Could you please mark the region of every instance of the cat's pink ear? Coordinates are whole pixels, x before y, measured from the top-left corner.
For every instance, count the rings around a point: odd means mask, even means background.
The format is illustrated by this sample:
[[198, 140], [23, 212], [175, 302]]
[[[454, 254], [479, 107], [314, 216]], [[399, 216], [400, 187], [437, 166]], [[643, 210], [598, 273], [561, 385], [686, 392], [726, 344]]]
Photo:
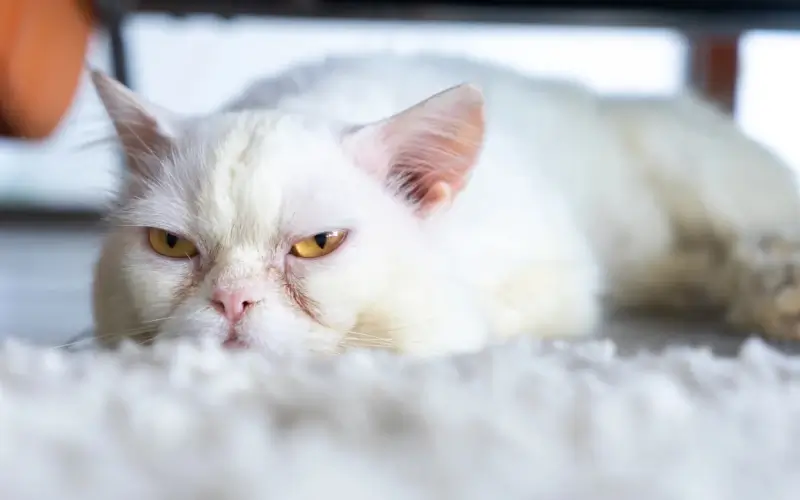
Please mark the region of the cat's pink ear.
[[161, 159], [171, 149], [174, 132], [170, 113], [144, 100], [118, 81], [99, 71], [93, 70], [91, 75], [96, 91], [112, 122], [125, 152], [128, 165], [134, 173], [143, 176], [151, 176], [161, 163]]
[[355, 128], [345, 135], [343, 143], [358, 165], [376, 175], [416, 206], [420, 215], [425, 215], [449, 203], [465, 187], [472, 169], [479, 157], [484, 137], [484, 100], [479, 88], [464, 84], [444, 91], [402, 112], [382, 121]]

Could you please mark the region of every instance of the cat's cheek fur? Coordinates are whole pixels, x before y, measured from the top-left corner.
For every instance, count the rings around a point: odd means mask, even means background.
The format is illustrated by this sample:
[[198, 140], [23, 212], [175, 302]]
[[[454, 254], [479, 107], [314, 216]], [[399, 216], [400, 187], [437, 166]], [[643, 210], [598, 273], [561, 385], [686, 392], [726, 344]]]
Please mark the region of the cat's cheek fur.
[[454, 282], [432, 279], [436, 272], [422, 272], [418, 266], [406, 266], [398, 265], [389, 285], [382, 289], [378, 300], [371, 303], [371, 307], [361, 311], [359, 326], [360, 330], [390, 336], [395, 351], [416, 356], [434, 356], [450, 353], [473, 352], [486, 346], [491, 340], [489, 327], [478, 303], [472, 295], [472, 290]]
[[[433, 257], [421, 234], [421, 225], [411, 211], [404, 207], [400, 210], [391, 203], [373, 223], [366, 220], [336, 252], [322, 259], [306, 260], [289, 258], [287, 271], [298, 276], [306, 293], [316, 306], [316, 321], [304, 321], [302, 315], [296, 315], [291, 325], [295, 332], [308, 337], [308, 345], [318, 351], [330, 350], [330, 339], [336, 340], [335, 350], [354, 348], [374, 348], [415, 355], [435, 355], [449, 352], [472, 351], [484, 346], [490, 340], [482, 311], [471, 295], [471, 289], [458, 282], [442, 277], [449, 272], [447, 265]], [[272, 313], [273, 322], [279, 319], [280, 315]], [[288, 317], [280, 323], [289, 324]]]
[[[394, 225], [400, 232], [395, 241], [389, 238], [389, 234], [381, 234], [387, 229], [378, 227], [364, 227], [350, 236], [335, 253], [320, 259], [308, 260], [289, 258], [287, 264], [287, 273], [296, 276], [309, 300], [314, 304], [314, 318], [308, 318], [313, 324], [305, 329], [315, 332], [317, 338], [324, 331], [328, 337], [335, 337], [337, 344], [343, 348], [352, 347], [379, 347], [390, 348], [393, 341], [389, 331], [385, 329], [380, 332], [364, 331], [359, 323], [364, 311], [370, 309], [386, 283], [390, 284], [389, 271], [399, 255], [403, 253], [401, 225]], [[303, 308], [295, 304], [294, 309], [301, 314]], [[380, 244], [391, 241], [390, 245]]]
[[255, 349], [278, 354], [305, 352], [312, 352], [326, 354], [335, 354], [339, 352], [342, 334], [315, 321], [292, 305], [281, 300], [277, 300], [271, 303], [255, 308], [246, 317], [242, 323], [241, 328], [243, 338]]
[[193, 265], [190, 261], [168, 259], [157, 255], [143, 243], [140, 232], [122, 228], [113, 232], [107, 239], [97, 265], [96, 272], [98, 277], [95, 281], [93, 303], [98, 340], [107, 345], [113, 346], [126, 337], [144, 339], [152, 338], [162, 323], [174, 315], [174, 310], [191, 286]]
[[158, 339], [183, 338], [211, 339], [219, 343], [223, 342], [227, 336], [228, 326], [226, 320], [216, 311], [210, 307], [208, 300], [201, 294], [196, 294], [188, 297], [177, 305], [170, 317], [160, 324], [158, 332]]
[[[430, 255], [429, 248], [421, 243], [416, 224], [409, 213], [407, 224], [393, 224], [395, 245], [389, 247], [378, 244], [389, 239], [374, 234], [367, 247], [347, 255], [326, 276], [320, 275], [309, 281], [309, 288], [325, 307], [327, 317], [349, 322], [352, 326], [343, 343], [347, 347], [385, 348], [396, 352], [423, 356], [479, 349], [488, 343], [489, 333], [485, 319], [471, 294], [472, 290], [457, 281], [443, 279], [449, 269]], [[340, 280], [341, 286], [334, 289], [324, 282], [325, 278]]]

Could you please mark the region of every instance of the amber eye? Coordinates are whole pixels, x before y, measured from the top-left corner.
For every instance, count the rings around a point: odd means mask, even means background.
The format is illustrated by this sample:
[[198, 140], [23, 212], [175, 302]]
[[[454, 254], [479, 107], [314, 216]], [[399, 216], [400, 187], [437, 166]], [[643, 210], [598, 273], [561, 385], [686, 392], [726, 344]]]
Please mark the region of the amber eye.
[[163, 230], [154, 228], [148, 228], [148, 235], [149, 242], [154, 251], [163, 256], [174, 258], [190, 258], [195, 256], [198, 252], [194, 244], [188, 240]]
[[331, 231], [329, 232], [319, 233], [299, 241], [292, 246], [290, 253], [295, 256], [300, 258], [309, 259], [318, 258], [329, 254], [338, 248], [342, 243], [347, 235], [347, 231]]

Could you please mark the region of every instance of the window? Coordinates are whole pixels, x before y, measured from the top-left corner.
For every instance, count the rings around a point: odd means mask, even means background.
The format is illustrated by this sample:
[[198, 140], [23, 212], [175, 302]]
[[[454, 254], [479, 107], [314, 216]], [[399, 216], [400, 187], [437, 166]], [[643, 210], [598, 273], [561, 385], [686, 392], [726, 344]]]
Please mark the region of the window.
[[786, 161], [796, 172], [800, 170], [800, 90], [800, 74], [797, 70], [795, 62], [800, 54], [800, 35], [792, 33], [764, 32], [753, 32], [742, 37], [740, 48], [740, 71], [737, 101], [737, 119], [744, 130], [750, 135], [765, 144]]
[[[207, 111], [240, 90], [250, 79], [279, 71], [297, 61], [317, 58], [331, 52], [348, 53], [388, 49], [406, 52], [431, 50], [499, 61], [532, 75], [577, 77], [600, 91], [620, 93], [669, 93], [679, 88], [684, 80], [686, 51], [683, 37], [669, 30], [552, 27], [475, 24], [293, 20], [266, 18], [245, 18], [232, 21], [202, 16], [180, 19], [163, 16], [138, 15], [131, 18], [126, 28], [132, 86], [153, 100], [179, 111]], [[0, 202], [42, 204], [63, 208], [102, 208], [114, 186], [118, 157], [112, 144], [80, 147], [111, 134], [110, 125], [92, 89], [85, 80], [72, 112], [57, 135], [42, 146], [0, 142]], [[109, 70], [107, 42], [98, 34], [87, 59], [98, 68]]]

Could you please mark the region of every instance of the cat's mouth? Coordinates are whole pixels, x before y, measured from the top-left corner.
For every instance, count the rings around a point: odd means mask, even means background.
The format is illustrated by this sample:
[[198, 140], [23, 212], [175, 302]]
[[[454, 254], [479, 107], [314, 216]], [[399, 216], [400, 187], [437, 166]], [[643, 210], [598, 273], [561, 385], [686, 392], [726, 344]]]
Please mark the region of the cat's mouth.
[[228, 330], [227, 335], [225, 339], [222, 343], [222, 347], [228, 349], [246, 349], [251, 347], [250, 342], [240, 335], [238, 329], [236, 325], [231, 325]]
[[230, 336], [223, 341], [222, 346], [227, 349], [246, 349], [250, 348], [250, 343], [244, 340], [237, 336]]

